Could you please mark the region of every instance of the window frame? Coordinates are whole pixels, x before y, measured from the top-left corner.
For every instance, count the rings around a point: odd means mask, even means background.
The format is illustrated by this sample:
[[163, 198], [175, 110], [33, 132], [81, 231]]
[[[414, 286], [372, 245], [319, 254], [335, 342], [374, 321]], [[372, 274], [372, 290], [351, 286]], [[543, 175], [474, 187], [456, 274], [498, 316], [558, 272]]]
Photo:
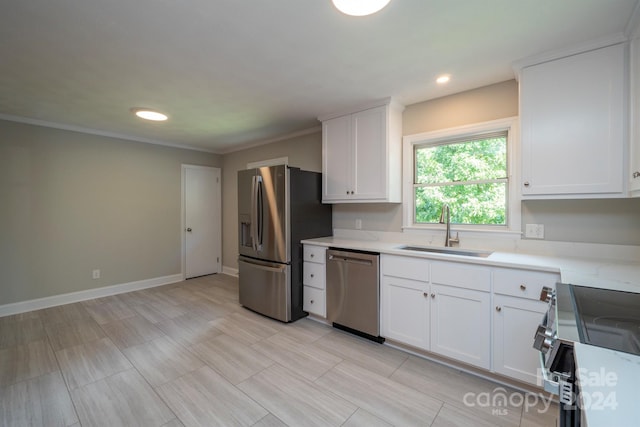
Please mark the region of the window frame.
[[518, 117], [512, 117], [502, 119], [461, 126], [435, 131], [403, 136], [403, 231], [441, 229], [443, 225], [431, 223], [415, 223], [415, 214], [414, 182], [415, 172], [415, 147], [434, 143], [444, 143], [448, 140], [475, 139], [484, 135], [499, 132], [507, 131], [507, 212], [507, 225], [488, 225], [452, 224], [452, 230], [502, 234], [508, 233], [521, 235], [521, 212], [519, 188], [519, 168], [515, 167], [519, 159], [518, 126]]

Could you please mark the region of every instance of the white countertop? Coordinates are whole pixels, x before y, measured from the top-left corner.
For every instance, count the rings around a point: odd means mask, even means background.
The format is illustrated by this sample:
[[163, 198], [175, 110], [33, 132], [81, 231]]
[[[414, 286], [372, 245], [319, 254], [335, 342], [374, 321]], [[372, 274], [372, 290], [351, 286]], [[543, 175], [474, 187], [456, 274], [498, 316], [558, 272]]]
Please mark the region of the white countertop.
[[583, 413], [583, 419], [588, 427], [607, 427], [611, 426], [624, 427], [636, 426], [640, 424], [640, 357], [621, 352], [579, 343], [575, 343], [574, 349], [580, 383], [580, 403]]
[[608, 259], [601, 260], [594, 258], [559, 256], [549, 256], [534, 254], [495, 251], [486, 258], [404, 250], [399, 248], [408, 243], [374, 240], [369, 240], [338, 237], [326, 237], [314, 239], [304, 240], [301, 243], [329, 247], [333, 247], [415, 257], [453, 261], [494, 266], [528, 269], [560, 273], [562, 282], [584, 286], [595, 287], [634, 292], [640, 292], [640, 263], [629, 261], [616, 261]]

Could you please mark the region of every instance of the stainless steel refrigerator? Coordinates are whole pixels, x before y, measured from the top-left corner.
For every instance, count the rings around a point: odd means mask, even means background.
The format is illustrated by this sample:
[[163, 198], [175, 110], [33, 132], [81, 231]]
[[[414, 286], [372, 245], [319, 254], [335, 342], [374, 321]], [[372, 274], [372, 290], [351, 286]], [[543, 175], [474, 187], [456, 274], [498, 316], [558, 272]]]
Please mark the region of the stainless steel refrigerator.
[[247, 308], [283, 322], [294, 321], [307, 315], [303, 310], [302, 261], [302, 239], [328, 236], [332, 235], [332, 214], [331, 205], [322, 205], [321, 200], [321, 174], [281, 165], [238, 171], [239, 303]]

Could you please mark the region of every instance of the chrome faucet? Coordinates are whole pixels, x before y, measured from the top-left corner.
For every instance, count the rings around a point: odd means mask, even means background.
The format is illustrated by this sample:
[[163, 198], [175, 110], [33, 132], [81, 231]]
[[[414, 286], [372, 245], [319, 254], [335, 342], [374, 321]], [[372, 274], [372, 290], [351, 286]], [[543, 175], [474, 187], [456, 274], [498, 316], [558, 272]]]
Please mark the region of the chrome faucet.
[[441, 215], [439, 221], [440, 224], [445, 224], [445, 211], [446, 213], [446, 228], [445, 247], [451, 247], [459, 244], [459, 234], [457, 231], [455, 237], [451, 237], [450, 222], [450, 210], [448, 205], [444, 204], [442, 208]]

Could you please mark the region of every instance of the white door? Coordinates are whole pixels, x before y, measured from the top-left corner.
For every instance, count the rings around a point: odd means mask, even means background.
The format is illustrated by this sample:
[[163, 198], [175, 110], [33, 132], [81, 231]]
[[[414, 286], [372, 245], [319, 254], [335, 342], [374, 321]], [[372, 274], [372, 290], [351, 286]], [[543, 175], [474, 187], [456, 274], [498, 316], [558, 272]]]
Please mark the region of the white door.
[[322, 137], [323, 139], [323, 202], [329, 201], [351, 199], [351, 193], [354, 189], [352, 176], [353, 170], [351, 127], [351, 116], [348, 115], [328, 120], [323, 123]]
[[183, 178], [184, 210], [183, 237], [184, 271], [185, 279], [220, 272], [221, 258], [221, 194], [220, 169], [210, 167], [183, 165]]
[[384, 275], [381, 282], [381, 336], [420, 348], [429, 350], [429, 303], [427, 290], [428, 284], [418, 281]]
[[546, 303], [540, 301], [499, 295], [494, 295], [494, 302], [495, 308], [493, 312], [494, 324], [494, 349], [493, 353], [494, 361], [494, 371], [533, 384], [537, 384], [537, 374], [540, 367], [539, 352], [532, 347], [532, 335], [531, 331], [535, 331], [548, 307]]
[[452, 286], [432, 285], [430, 290], [434, 298], [431, 298], [430, 347], [433, 352], [486, 369], [490, 369], [490, 335], [491, 327], [490, 296], [489, 292], [457, 288]]
[[386, 107], [383, 106], [363, 111], [352, 115], [354, 148], [355, 166], [354, 178], [355, 198], [362, 199], [385, 199], [387, 195], [386, 187], [387, 167], [387, 153], [386, 144], [387, 140], [386, 123]]

